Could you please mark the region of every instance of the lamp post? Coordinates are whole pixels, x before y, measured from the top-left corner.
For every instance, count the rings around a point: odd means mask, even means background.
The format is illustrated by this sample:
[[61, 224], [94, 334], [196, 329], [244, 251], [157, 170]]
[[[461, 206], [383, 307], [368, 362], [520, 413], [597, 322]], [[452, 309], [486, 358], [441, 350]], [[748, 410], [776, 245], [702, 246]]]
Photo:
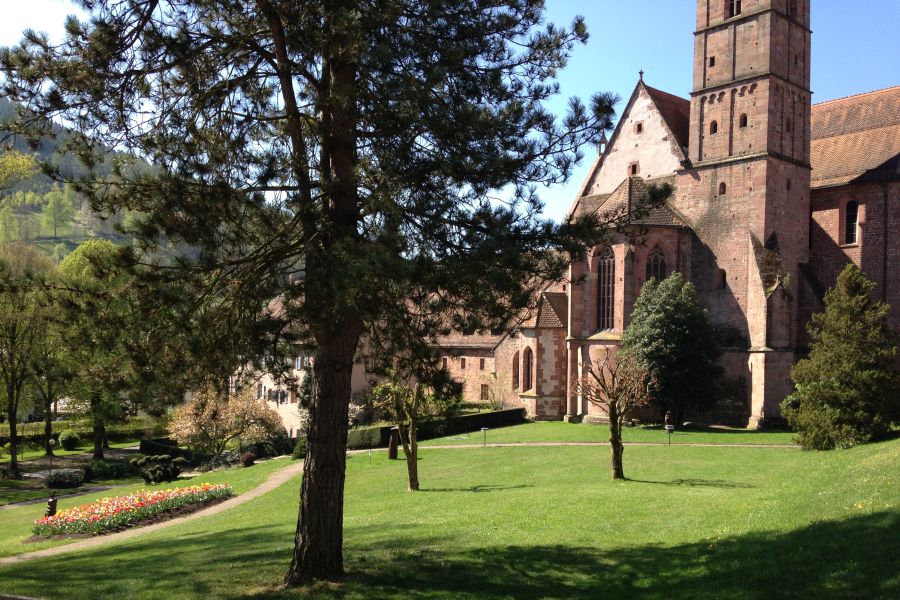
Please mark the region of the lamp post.
[[57, 443], [55, 439], [51, 438], [48, 442], [50, 448], [49, 461], [49, 470], [47, 484], [48, 482], [48, 489], [50, 486], [50, 482], [52, 478], [52, 463], [54, 454], [53, 453], [53, 449]]
[[489, 428], [487, 427], [482, 427], [481, 430], [483, 433], [483, 447], [486, 447], [486, 438], [487, 432]]

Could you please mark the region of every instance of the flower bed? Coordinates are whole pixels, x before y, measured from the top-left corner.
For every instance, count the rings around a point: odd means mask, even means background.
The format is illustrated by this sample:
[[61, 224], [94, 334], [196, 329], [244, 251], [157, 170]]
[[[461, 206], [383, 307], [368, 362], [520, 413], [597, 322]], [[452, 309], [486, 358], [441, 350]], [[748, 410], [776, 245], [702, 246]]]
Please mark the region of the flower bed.
[[189, 505], [208, 502], [222, 499], [235, 495], [233, 490], [229, 484], [203, 484], [188, 487], [162, 490], [142, 490], [127, 496], [104, 498], [96, 502], [61, 511], [55, 516], [36, 519], [32, 532], [38, 536], [49, 536], [67, 534], [99, 533], [130, 526], [141, 521], [157, 516], [164, 512]]

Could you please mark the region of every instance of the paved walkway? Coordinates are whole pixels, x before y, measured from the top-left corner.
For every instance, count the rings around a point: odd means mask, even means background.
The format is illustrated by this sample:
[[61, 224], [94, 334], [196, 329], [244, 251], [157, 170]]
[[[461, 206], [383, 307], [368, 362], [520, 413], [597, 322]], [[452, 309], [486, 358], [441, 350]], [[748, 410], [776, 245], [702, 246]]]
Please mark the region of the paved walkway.
[[[801, 448], [798, 444], [744, 444], [740, 443], [728, 444], [681, 442], [670, 444], [663, 442], [623, 442], [623, 446], [665, 446], [708, 447], [724, 448], [728, 447], [741, 448]], [[521, 442], [499, 443], [487, 443], [486, 447], [549, 447], [572, 446], [609, 446], [610, 442]], [[444, 449], [485, 447], [483, 443], [475, 443], [471, 444], [419, 445], [418, 449]]]
[[[115, 486], [93, 486], [84, 488], [77, 492], [73, 493], [61, 493], [57, 490], [57, 500], [67, 499], [112, 489]], [[26, 506], [38, 504], [46, 504], [49, 497], [49, 491], [45, 497], [29, 500], [10, 503], [4, 505], [0, 505], [0, 511], [14, 509]]]
[[235, 497], [210, 507], [185, 516], [146, 526], [129, 529], [119, 533], [87, 538], [80, 541], [8, 557], [0, 558], [0, 566], [6, 566], [20, 563], [26, 561], [95, 547], [117, 541], [128, 539], [154, 531], [181, 524], [193, 520], [225, 511], [255, 499], [279, 487], [294, 477], [299, 476], [302, 471], [303, 462], [296, 462], [270, 475], [262, 484]]

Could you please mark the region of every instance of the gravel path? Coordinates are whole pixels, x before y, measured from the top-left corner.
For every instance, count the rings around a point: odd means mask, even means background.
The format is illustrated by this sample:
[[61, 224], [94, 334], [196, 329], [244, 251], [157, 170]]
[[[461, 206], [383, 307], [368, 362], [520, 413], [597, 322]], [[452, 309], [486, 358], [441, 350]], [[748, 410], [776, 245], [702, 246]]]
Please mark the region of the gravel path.
[[303, 462], [296, 462], [274, 473], [260, 485], [233, 498], [210, 507], [185, 516], [147, 526], [134, 528], [118, 533], [84, 539], [70, 544], [53, 547], [4, 558], [0, 558], [0, 566], [7, 566], [27, 561], [95, 547], [117, 541], [129, 539], [147, 533], [184, 523], [193, 520], [225, 511], [255, 499], [279, 487], [302, 472]]

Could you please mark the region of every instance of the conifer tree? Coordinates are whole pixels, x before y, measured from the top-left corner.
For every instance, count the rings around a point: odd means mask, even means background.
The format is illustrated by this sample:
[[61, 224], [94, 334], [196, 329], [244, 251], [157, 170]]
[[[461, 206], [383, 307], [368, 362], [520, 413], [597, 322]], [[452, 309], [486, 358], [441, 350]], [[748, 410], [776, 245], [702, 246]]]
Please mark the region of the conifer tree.
[[[195, 362], [221, 356], [222, 344], [243, 344], [232, 355], [286, 357], [295, 341], [315, 347], [310, 426], [294, 552], [286, 583], [342, 577], [343, 488], [351, 370], [361, 336], [365, 335], [372, 351], [427, 356], [430, 341], [448, 328], [479, 329], [503, 326], [530, 303], [540, 283], [560, 278], [570, 257], [604, 237], [596, 216], [558, 225], [542, 220], [536, 186], [566, 181], [582, 147], [611, 126], [614, 97], [598, 93], [588, 106], [573, 98], [564, 119], [555, 119], [543, 105], [558, 89], [553, 79], [575, 45], [588, 39], [582, 18], [566, 29], [543, 23], [543, 0], [373, 0], [257, 0], [253, 4], [193, 0], [81, 1], [90, 14], [88, 22], [67, 21], [67, 42], [53, 47], [36, 34], [0, 54], [6, 76], [1, 92], [21, 102], [40, 119], [21, 118], [15, 132], [33, 138], [54, 133], [45, 118], [61, 116], [78, 127], [67, 142], [88, 168], [103, 163], [104, 146], [128, 151], [154, 164], [152, 170], [135, 170], [127, 153], [117, 154], [107, 177], [83, 177], [73, 185], [100, 214], [125, 208], [144, 215], [135, 231], [148, 263], [141, 292], [178, 332], [205, 310], [215, 316], [193, 348]], [[169, 244], [191, 250], [172, 263], [159, 259]]]
[[825, 311], [814, 314], [808, 326], [811, 341], [809, 358], [799, 361], [791, 373], [797, 390], [783, 402], [783, 412], [788, 421], [797, 431], [796, 440], [806, 448], [822, 450], [868, 442], [889, 432], [891, 421], [900, 418], [900, 373], [897, 366], [898, 336], [891, 328], [888, 319], [891, 307], [872, 298], [875, 285], [851, 262], [841, 273], [834, 288], [825, 293]]

